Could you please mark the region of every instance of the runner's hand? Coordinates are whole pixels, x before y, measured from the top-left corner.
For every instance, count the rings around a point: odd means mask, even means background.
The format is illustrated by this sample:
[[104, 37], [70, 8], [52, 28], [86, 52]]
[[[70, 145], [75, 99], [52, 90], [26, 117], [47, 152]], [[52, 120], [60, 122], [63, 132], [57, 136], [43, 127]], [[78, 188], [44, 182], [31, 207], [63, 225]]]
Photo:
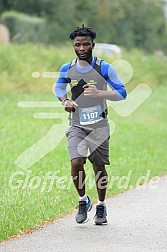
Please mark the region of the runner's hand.
[[91, 84], [86, 84], [83, 86], [84, 90], [84, 94], [85, 96], [98, 97], [100, 92], [99, 91], [96, 87], [97, 86], [95, 86]]
[[78, 107], [77, 103], [75, 101], [71, 100], [65, 100], [63, 103], [63, 105], [65, 109], [65, 111], [70, 112], [74, 112], [76, 107]]

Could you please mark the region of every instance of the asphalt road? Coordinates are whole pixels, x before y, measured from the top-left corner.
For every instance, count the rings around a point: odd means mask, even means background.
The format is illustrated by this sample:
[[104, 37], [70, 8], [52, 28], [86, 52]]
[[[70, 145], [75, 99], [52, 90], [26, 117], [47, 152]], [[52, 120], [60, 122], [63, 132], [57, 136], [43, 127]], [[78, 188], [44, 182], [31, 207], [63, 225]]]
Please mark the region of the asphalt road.
[[0, 252], [62, 252], [96, 252], [111, 252], [163, 252], [167, 252], [167, 178], [163, 177], [159, 182], [156, 189], [151, 189], [148, 187], [144, 189], [133, 189], [107, 200], [108, 218], [108, 225], [102, 226], [98, 226], [94, 225], [92, 220], [94, 215], [95, 208], [92, 209], [89, 222], [82, 224], [75, 223], [75, 215], [73, 214], [61, 219], [27, 235], [24, 235], [20, 238], [1, 243], [0, 248]]

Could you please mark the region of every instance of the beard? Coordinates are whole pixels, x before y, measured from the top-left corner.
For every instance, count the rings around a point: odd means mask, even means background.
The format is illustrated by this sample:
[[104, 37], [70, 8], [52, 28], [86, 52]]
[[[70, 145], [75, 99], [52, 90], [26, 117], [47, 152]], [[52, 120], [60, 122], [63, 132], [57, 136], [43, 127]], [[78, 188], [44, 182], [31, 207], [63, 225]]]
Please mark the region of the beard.
[[92, 57], [92, 49], [91, 49], [86, 52], [80, 53], [76, 51], [75, 52], [79, 59], [80, 60], [85, 60], [86, 61]]

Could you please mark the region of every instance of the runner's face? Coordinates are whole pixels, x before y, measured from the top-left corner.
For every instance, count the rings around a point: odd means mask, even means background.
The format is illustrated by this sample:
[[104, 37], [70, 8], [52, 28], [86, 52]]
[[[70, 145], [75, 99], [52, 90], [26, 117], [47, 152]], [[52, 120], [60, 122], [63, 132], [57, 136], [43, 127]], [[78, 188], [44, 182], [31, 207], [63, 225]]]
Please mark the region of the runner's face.
[[79, 59], [80, 60], [84, 60], [90, 63], [92, 60], [92, 51], [94, 47], [94, 44], [89, 36], [79, 36], [75, 37], [73, 41], [73, 45], [75, 52]]

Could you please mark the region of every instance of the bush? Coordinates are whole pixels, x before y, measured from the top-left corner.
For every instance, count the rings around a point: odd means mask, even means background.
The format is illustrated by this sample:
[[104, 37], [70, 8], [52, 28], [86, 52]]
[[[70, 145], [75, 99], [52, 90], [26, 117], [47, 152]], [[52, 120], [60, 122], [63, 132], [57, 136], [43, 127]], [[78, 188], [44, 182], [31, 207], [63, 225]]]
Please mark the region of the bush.
[[45, 43], [47, 39], [46, 32], [46, 24], [45, 19], [37, 17], [33, 17], [25, 14], [14, 11], [7, 11], [9, 12], [4, 12], [2, 15], [2, 20], [5, 25], [9, 28], [11, 35], [12, 40], [13, 42], [24, 43], [28, 42], [41, 43]]

